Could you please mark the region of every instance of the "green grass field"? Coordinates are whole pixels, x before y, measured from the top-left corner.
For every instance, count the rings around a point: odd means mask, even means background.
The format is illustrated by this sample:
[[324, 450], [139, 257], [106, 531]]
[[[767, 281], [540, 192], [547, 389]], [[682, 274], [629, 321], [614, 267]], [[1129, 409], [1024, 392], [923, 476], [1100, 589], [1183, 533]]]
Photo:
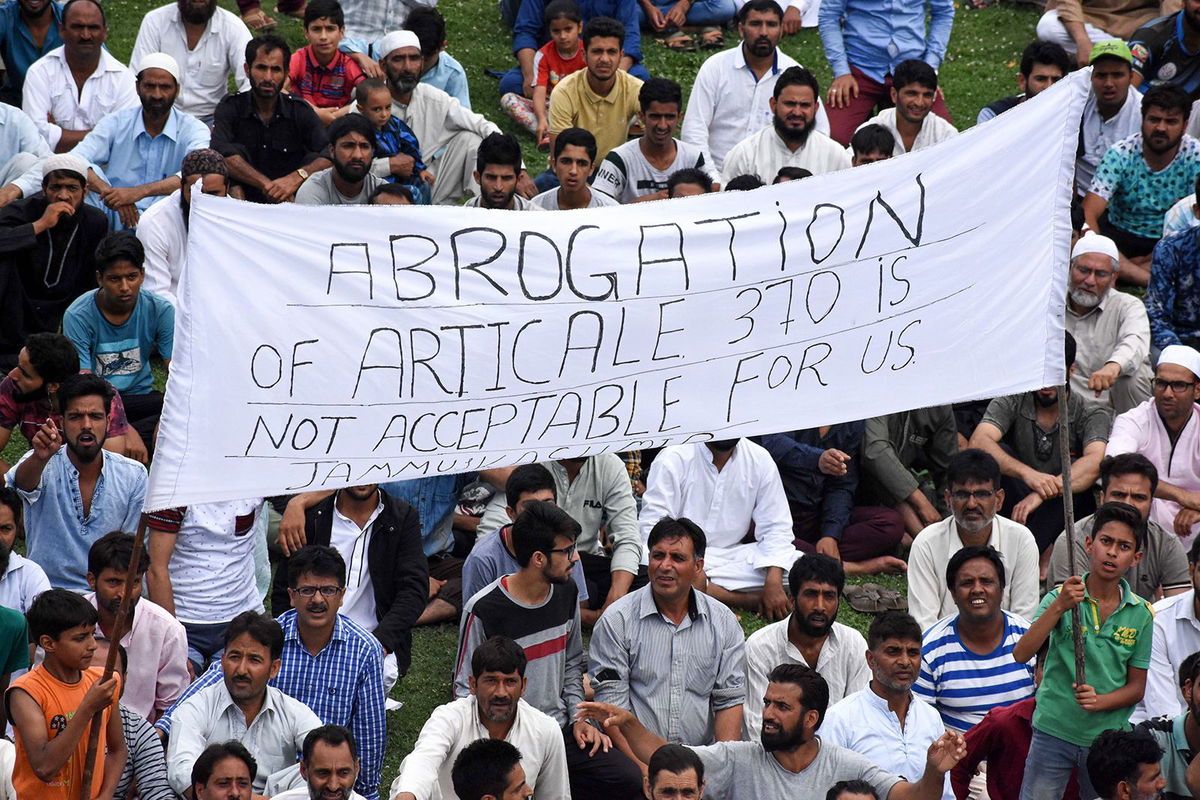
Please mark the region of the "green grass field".
[[[1015, 78], [1020, 52], [1032, 38], [1039, 11], [1029, 5], [1001, 5], [981, 10], [959, 10], [947, 56], [940, 73], [943, 89], [956, 124], [962, 129], [972, 124], [980, 106], [1016, 91]], [[498, 107], [497, 81], [484, 75], [484, 69], [506, 69], [512, 62], [508, 36], [501, 25], [496, 4], [482, 0], [441, 0], [439, 7], [448, 20], [448, 50], [468, 69], [473, 107], [522, 140], [529, 172], [542, 169], [547, 158], [535, 150], [531, 137], [521, 132]], [[415, 631], [412, 669], [392, 695], [404, 702], [404, 708], [389, 715], [388, 750], [384, 773], [384, 789], [388, 787], [431, 710], [450, 698], [450, 671], [455, 649], [456, 628], [443, 626]], [[109, 48], [123, 62], [130, 56], [141, 15], [161, 3], [154, 0], [105, 0], [110, 27]], [[643, 51], [650, 74], [675, 78], [686, 90], [706, 54], [669, 52], [643, 36]], [[784, 39], [782, 49], [813, 70], [824, 87], [831, 77], [815, 28]], [[295, 46], [304, 44], [300, 24], [276, 14], [282, 34]], [[865, 631], [869, 618], [843, 606], [839, 620]], [[5, 460], [13, 464], [26, 447], [18, 433], [2, 454]], [[748, 634], [765, 623], [755, 615], [744, 615], [741, 621]], [[903, 590], [903, 578], [885, 577], [876, 581]], [[236, 11], [231, 1], [223, 0], [222, 4]], [[274, 7], [267, 1], [263, 8], [271, 13]], [[734, 34], [726, 38], [733, 47]]]

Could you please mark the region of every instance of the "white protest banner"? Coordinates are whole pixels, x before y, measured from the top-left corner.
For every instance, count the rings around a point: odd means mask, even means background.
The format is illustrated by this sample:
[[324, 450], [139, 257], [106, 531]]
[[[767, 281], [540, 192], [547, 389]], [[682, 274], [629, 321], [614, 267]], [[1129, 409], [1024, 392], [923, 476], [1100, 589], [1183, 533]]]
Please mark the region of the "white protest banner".
[[554, 458], [805, 428], [955, 401], [992, 397], [1060, 383], [1070, 198], [1076, 137], [1087, 82], [1078, 75], [998, 118], [928, 150], [882, 163], [757, 190], [586, 211], [520, 213], [461, 208], [264, 206], [198, 195], [194, 201], [173, 363], [146, 508], [404, 479]]

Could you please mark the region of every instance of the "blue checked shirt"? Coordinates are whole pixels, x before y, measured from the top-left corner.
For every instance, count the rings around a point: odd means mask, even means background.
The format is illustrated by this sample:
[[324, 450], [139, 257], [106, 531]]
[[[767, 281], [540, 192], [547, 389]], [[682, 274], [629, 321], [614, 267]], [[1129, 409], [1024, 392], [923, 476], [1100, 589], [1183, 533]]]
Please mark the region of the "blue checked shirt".
[[[350, 729], [358, 746], [361, 769], [354, 789], [368, 800], [378, 800], [386, 738], [386, 727], [383, 685], [383, 649], [371, 633], [342, 615], [338, 615], [330, 643], [313, 657], [299, 639], [295, 610], [289, 610], [277, 619], [284, 631], [284, 643], [279, 674], [268, 683], [308, 706], [326, 724], [344, 725]], [[187, 699], [202, 689], [223, 681], [221, 662], [217, 661], [194, 682], [155, 725], [169, 735], [172, 713]]]
[[1144, 301], [1148, 315], [1153, 345], [1160, 349], [1173, 344], [1194, 344], [1200, 337], [1200, 237], [1200, 229], [1191, 229], [1162, 238], [1154, 248], [1150, 281]]
[[[953, 0], [823, 0], [820, 6], [818, 24], [821, 40], [835, 78], [849, 74], [851, 64], [881, 84], [901, 61], [915, 59], [924, 61], [937, 71], [945, 55], [954, 16]], [[928, 9], [930, 26], [926, 34], [926, 15]]]

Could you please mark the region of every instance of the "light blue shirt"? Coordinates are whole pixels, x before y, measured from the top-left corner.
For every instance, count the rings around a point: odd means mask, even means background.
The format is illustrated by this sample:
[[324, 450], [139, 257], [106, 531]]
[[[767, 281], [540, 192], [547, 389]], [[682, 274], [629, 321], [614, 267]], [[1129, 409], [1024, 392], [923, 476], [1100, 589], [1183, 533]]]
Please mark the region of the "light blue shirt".
[[[95, 541], [114, 530], [136, 532], [148, 480], [146, 468], [136, 461], [112, 452], [102, 451], [103, 465], [95, 487], [89, 512], [85, 516], [79, 484], [79, 472], [68, 457], [68, 448], [64, 446], [47, 461], [37, 488], [27, 493], [16, 486], [16, 465], [6, 474], [6, 485], [17, 490], [23, 501], [28, 558], [43, 568], [52, 586], [82, 593], [89, 590], [86, 580], [88, 552]], [[18, 461], [18, 466], [33, 454], [31, 449]]]
[[[820, 37], [835, 78], [850, 74], [850, 63], [875, 81], [882, 83], [900, 62], [910, 59], [922, 60], [937, 71], [945, 55], [954, 16], [953, 0], [821, 0], [818, 21]], [[930, 19], [927, 35], [926, 30], [927, 6]]]
[[[0, 103], [0, 166], [20, 153], [31, 153], [40, 159], [53, 155], [51, 150], [31, 119], [18, 108], [7, 104]], [[41, 189], [41, 169], [39, 164], [12, 182], [21, 189], [24, 197], [29, 197]]]
[[442, 90], [459, 101], [467, 109], [471, 109], [468, 81], [464, 67], [451, 55], [444, 51], [440, 53], [438, 63], [420, 78], [420, 82], [431, 85]]
[[[111, 185], [121, 187], [132, 187], [159, 181], [180, 171], [183, 158], [193, 150], [210, 147], [210, 133], [208, 127], [198, 119], [173, 108], [161, 134], [153, 137], [146, 132], [141, 107], [116, 112], [103, 118], [71, 152], [89, 163], [93, 170]], [[137, 201], [138, 211], [143, 211], [162, 197], [154, 196]]]
[[80, 369], [90, 371], [105, 379], [123, 394], [142, 395], [150, 393], [154, 387], [149, 358], [156, 349], [163, 359], [172, 358], [175, 309], [169, 301], [149, 291], [140, 291], [132, 313], [124, 323], [114, 326], [102, 313], [96, 302], [97, 289], [82, 295], [69, 306], [63, 320], [63, 331], [76, 347], [80, 360]]

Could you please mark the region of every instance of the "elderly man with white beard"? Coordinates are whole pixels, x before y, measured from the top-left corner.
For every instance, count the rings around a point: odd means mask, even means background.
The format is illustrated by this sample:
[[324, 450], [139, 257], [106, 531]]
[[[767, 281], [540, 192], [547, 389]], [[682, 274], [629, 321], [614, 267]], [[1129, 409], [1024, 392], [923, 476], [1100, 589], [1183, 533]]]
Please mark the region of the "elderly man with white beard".
[[1131, 295], [1113, 290], [1119, 268], [1119, 254], [1115, 243], [1108, 237], [1090, 233], [1079, 239], [1072, 251], [1068, 280], [1066, 329], [1077, 340], [1076, 369], [1071, 378], [1072, 389], [1082, 398], [1102, 404], [1118, 415], [1149, 399], [1152, 373], [1148, 358], [1150, 347], [1150, 329], [1146, 309], [1141, 300]]

